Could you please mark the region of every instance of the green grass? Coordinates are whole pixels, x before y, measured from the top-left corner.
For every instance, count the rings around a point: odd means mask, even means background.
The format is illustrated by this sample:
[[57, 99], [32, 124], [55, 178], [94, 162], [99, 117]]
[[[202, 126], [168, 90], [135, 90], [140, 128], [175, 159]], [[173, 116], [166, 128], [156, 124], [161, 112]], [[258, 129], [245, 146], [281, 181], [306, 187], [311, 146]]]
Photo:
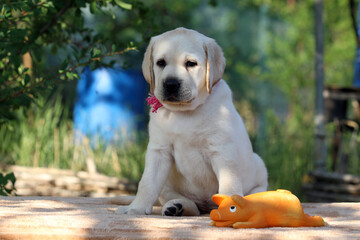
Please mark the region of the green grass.
[[20, 109], [17, 113], [17, 120], [6, 125], [0, 126], [0, 139], [2, 139], [0, 146], [0, 152], [1, 164], [7, 165], [12, 164], [35, 167], [46, 167], [66, 169], [71, 169], [75, 171], [86, 170], [86, 158], [89, 157], [95, 161], [98, 171], [107, 175], [121, 177], [125, 177], [134, 180], [138, 180], [141, 176], [144, 165], [144, 159], [146, 147], [146, 141], [143, 136], [136, 136], [134, 141], [128, 141], [116, 146], [112, 146], [104, 147], [100, 145], [94, 149], [90, 147], [86, 138], [81, 145], [75, 145], [73, 137], [73, 125], [62, 105], [59, 98], [53, 104], [46, 104], [40, 101], [39, 105], [34, 104], [28, 109]]
[[[303, 201], [305, 200], [302, 185], [310, 180], [307, 173], [314, 168], [315, 156], [315, 140], [313, 119], [311, 114], [304, 112], [300, 110], [294, 113], [285, 120], [280, 120], [270, 109], [266, 114], [266, 119], [267, 125], [265, 135], [266, 139], [260, 140], [255, 138], [254, 142], [260, 156], [263, 158], [268, 169], [269, 177], [269, 190], [273, 190], [281, 188], [290, 190]], [[346, 173], [360, 175], [359, 151], [360, 153], [360, 135], [348, 131], [344, 131], [341, 136], [340, 151], [348, 156], [348, 167]], [[327, 171], [332, 172], [333, 139], [335, 131], [335, 123], [329, 123], [326, 125], [327, 163]]]
[[308, 171], [312, 169], [315, 157], [314, 154], [314, 129], [311, 124], [307, 125], [302, 121], [302, 126], [294, 126], [297, 120], [293, 119], [289, 119], [286, 121], [281, 121], [272, 111], [268, 111], [266, 115], [267, 126], [265, 135], [267, 140], [263, 141], [256, 141], [257, 145], [259, 145], [259, 155], [263, 158], [268, 169], [269, 179], [269, 190], [284, 189], [288, 189], [296, 195], [302, 198], [302, 185], [306, 176]]

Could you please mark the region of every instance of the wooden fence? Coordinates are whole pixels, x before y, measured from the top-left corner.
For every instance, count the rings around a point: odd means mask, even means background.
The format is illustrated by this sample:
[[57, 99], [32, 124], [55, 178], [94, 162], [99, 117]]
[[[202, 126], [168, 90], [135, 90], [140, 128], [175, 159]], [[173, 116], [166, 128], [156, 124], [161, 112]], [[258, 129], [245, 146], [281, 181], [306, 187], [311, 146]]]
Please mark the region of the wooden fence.
[[50, 196], [73, 197], [81, 196], [92, 197], [111, 197], [121, 195], [135, 194], [137, 187], [137, 183], [124, 179], [120, 179], [99, 174], [90, 174], [87, 172], [75, 172], [70, 170], [66, 170], [43, 168], [33, 168], [27, 167], [13, 166], [6, 169], [6, 171], [10, 171], [14, 172], [16, 179], [15, 187], [16, 189], [16, 194], [20, 196]]

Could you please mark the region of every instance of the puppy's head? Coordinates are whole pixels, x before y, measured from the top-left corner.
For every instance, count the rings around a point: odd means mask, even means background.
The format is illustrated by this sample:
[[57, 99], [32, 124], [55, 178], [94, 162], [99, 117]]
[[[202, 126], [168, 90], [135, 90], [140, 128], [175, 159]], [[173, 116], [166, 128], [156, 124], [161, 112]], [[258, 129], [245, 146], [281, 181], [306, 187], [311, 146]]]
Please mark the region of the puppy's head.
[[172, 111], [184, 111], [196, 109], [199, 105], [203, 104], [211, 92], [212, 88], [222, 77], [225, 66], [225, 59], [221, 48], [214, 40], [203, 35], [193, 30], [189, 30], [184, 28], [179, 28], [151, 38], [150, 42], [145, 53], [142, 68], [143, 73], [146, 80], [150, 85], [150, 90], [166, 108]]

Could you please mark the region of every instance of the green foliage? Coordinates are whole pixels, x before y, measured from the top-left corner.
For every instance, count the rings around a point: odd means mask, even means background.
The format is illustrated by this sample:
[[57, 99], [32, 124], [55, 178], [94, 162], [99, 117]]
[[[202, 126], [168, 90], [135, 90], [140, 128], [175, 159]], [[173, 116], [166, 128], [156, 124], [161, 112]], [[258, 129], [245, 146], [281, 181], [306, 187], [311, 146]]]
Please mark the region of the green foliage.
[[[108, 8], [108, 12], [113, 9], [119, 9], [119, 11], [147, 11], [139, 1], [128, 2], [117, 0], [106, 0], [102, 1], [88, 0], [66, 1], [45, 1], [35, 0], [33, 1], [7, 1], [1, 4], [0, 13], [0, 124], [14, 118], [13, 111], [22, 106], [28, 106], [41, 95], [52, 90], [58, 85], [66, 81], [71, 81], [78, 78], [77, 68], [84, 65], [91, 65], [96, 66], [110, 64], [102, 61], [104, 57], [122, 54], [130, 50], [134, 50], [136, 46], [128, 47], [129, 42], [116, 45], [112, 45], [103, 37], [84, 25], [84, 10], [86, 6], [90, 6], [90, 11], [94, 14]], [[49, 67], [48, 62], [49, 50], [54, 58], [58, 57], [61, 62]], [[124, 49], [126, 51], [118, 51]]]
[[16, 180], [14, 173], [10, 173], [4, 174], [0, 173], [0, 196], [7, 196], [14, 195], [16, 190], [15, 188], [15, 184]]
[[[195, 29], [215, 39], [223, 48], [227, 63], [224, 79], [230, 84], [233, 91], [235, 103], [247, 126], [256, 151], [264, 159], [269, 171], [270, 188], [286, 188], [301, 196], [302, 179], [307, 171], [312, 169], [314, 160], [314, 40], [314, 0], [291, 1], [275, 0], [238, 0], [210, 1], [190, 0], [173, 1], [151, 0], [147, 1], [93, 0], [61, 1], [36, 1], [9, 1], [1, 6], [0, 25], [0, 136], [0, 158], [3, 163], [78, 169], [84, 169], [86, 160], [73, 144], [72, 133], [72, 123], [68, 118], [63, 106], [57, 101], [47, 104], [49, 97], [43, 92], [55, 91], [56, 86], [77, 79], [81, 66], [86, 63], [93, 67], [107, 65], [135, 67], [141, 65], [142, 53], [134, 52], [119, 56], [120, 50], [137, 48], [142, 52], [151, 36], [181, 26]], [[325, 40], [325, 84], [348, 86], [352, 83], [353, 60], [356, 46], [347, 1], [325, 1], [324, 6]], [[105, 149], [86, 150], [95, 160], [100, 171], [117, 176], [122, 175], [138, 179], [143, 168], [146, 140]], [[31, 54], [32, 68], [26, 68], [21, 58], [27, 52]], [[357, 161], [351, 160], [353, 170]]]
[[[315, 43], [314, 32], [314, 2], [310, 0], [285, 2], [280, 0], [270, 1], [243, 1], [242, 3], [259, 10], [264, 3], [268, 6], [267, 14], [268, 18], [265, 51], [262, 58], [258, 58], [258, 62], [254, 65], [244, 64], [240, 68], [245, 78], [254, 80], [250, 87], [258, 90], [255, 96], [258, 100], [257, 107], [252, 109], [256, 116], [248, 119], [259, 119], [260, 130], [253, 134], [256, 149], [264, 159], [269, 170], [270, 188], [287, 188], [301, 195], [302, 180], [307, 171], [313, 168], [314, 159], [314, 91], [315, 85], [314, 74]], [[325, 69], [325, 85], [352, 86], [353, 64], [356, 46], [347, 1], [325, 1], [324, 9], [325, 43], [324, 41], [325, 57], [324, 61]], [[327, 140], [331, 140], [333, 132], [328, 131], [329, 136]], [[333, 150], [329, 144], [329, 154]]]

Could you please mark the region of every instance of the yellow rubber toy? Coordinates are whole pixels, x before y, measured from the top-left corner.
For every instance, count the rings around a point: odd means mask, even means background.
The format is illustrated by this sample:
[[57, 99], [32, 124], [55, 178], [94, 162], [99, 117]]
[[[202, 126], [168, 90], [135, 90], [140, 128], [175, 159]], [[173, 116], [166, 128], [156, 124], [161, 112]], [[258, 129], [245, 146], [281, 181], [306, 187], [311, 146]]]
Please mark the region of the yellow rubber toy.
[[325, 225], [323, 218], [318, 216], [311, 216], [304, 213], [302, 206], [298, 198], [289, 191], [280, 189], [276, 191], [270, 191], [257, 193], [242, 197], [238, 195], [229, 196], [220, 194], [213, 195], [212, 200], [219, 206], [218, 209], [212, 210], [209, 217], [213, 220], [210, 225], [220, 227], [247, 228], [287, 227], [320, 227]]

